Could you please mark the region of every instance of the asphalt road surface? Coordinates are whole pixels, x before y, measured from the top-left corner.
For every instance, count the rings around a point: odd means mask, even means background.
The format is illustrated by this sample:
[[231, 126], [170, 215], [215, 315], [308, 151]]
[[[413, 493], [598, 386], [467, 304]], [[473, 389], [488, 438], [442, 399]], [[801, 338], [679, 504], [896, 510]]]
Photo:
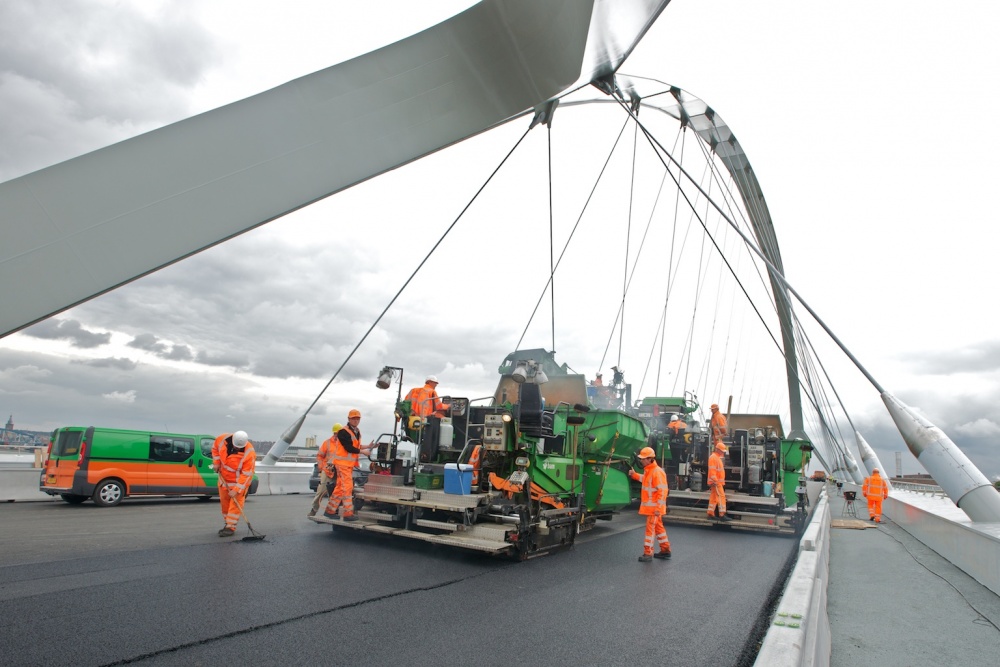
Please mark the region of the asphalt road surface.
[[712, 528], [667, 525], [674, 555], [670, 561], [637, 562], [643, 539], [642, 522], [632, 509], [580, 537], [573, 549], [520, 563], [409, 540], [337, 530], [305, 520], [312, 495], [253, 497], [246, 507], [254, 528], [268, 537], [260, 543], [239, 540], [248, 533], [243, 523], [234, 539], [215, 536], [223, 521], [217, 503], [186, 499], [128, 500], [114, 509], [52, 502], [0, 505], [0, 617], [0, 665], [394, 665], [669, 665], [673, 667], [751, 664], [773, 599], [798, 540]]

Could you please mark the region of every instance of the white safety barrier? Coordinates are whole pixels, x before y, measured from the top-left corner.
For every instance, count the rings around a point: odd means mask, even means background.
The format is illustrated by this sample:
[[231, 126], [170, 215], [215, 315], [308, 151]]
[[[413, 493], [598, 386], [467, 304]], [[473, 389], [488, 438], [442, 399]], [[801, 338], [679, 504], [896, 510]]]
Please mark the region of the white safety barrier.
[[825, 667], [830, 663], [832, 641], [827, 606], [827, 585], [829, 577], [829, 555], [831, 516], [826, 490], [824, 488], [811, 519], [804, 532], [799, 544], [799, 555], [782, 595], [755, 662], [755, 666], [766, 667], [806, 666]]
[[1000, 523], [973, 523], [965, 513], [948, 498], [939, 498], [909, 491], [894, 489], [883, 505], [883, 513], [914, 537], [996, 594], [1000, 595]]
[[[312, 465], [295, 467], [271, 467], [259, 466], [257, 470], [258, 482], [257, 495], [311, 494], [308, 483]], [[0, 470], [0, 502], [23, 502], [61, 500], [58, 496], [51, 496], [39, 490], [40, 469], [32, 468], [9, 468]]]

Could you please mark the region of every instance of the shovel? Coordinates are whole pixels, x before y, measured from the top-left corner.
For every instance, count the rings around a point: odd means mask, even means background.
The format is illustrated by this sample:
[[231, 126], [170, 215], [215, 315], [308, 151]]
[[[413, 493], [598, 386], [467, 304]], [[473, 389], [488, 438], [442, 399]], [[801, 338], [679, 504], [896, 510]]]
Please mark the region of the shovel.
[[[246, 514], [243, 506], [236, 497], [231, 498], [236, 504], [247, 525], [251, 535], [241, 538], [241, 541], [251, 542], [256, 541], [263, 541], [267, 535], [257, 533], [253, 528]], [[224, 487], [228, 492], [229, 486], [225, 479], [220, 476], [219, 479], [221, 480]]]

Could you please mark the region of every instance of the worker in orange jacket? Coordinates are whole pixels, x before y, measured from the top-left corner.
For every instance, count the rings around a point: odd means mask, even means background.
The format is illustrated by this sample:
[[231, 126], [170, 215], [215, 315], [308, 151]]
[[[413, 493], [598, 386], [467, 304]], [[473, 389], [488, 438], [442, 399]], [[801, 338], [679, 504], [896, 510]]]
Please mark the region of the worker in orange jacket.
[[719, 518], [726, 521], [730, 520], [726, 513], [725, 479], [724, 456], [727, 448], [721, 440], [715, 442], [714, 451], [709, 457], [707, 481], [710, 491], [708, 510], [708, 516], [714, 519], [716, 510], [718, 507]]
[[[641, 481], [642, 487], [639, 514], [646, 516], [645, 540], [643, 554], [638, 558], [639, 562], [651, 562], [652, 558], [669, 559], [671, 555], [670, 543], [661, 518], [667, 513], [667, 499], [669, 492], [666, 475], [662, 468], [656, 462], [654, 449], [645, 446], [638, 454], [639, 463], [644, 468], [642, 476], [630, 469], [625, 472], [632, 480]], [[654, 536], [659, 544], [659, 550], [654, 556], [653, 552]]]
[[677, 414], [673, 414], [671, 420], [667, 426], [668, 430], [672, 432], [673, 435], [677, 435], [682, 430], [686, 429], [687, 425], [685, 421], [682, 420], [681, 415]]
[[[219, 493], [221, 508], [225, 523], [224, 527], [217, 532], [220, 537], [230, 536], [234, 534], [242, 511], [242, 507], [254, 475], [256, 455], [253, 445], [244, 431], [237, 431], [233, 434], [221, 436], [215, 440], [219, 445], [218, 451], [219, 471]], [[217, 452], [213, 451], [213, 461]]]
[[710, 422], [713, 444], [720, 442], [728, 435], [728, 425], [726, 417], [721, 413], [717, 404], [712, 404], [710, 407], [712, 415]]
[[438, 383], [436, 376], [431, 375], [426, 378], [424, 386], [411, 389], [403, 400], [411, 401], [411, 415], [423, 418], [430, 416], [444, 417], [449, 405], [441, 401], [436, 391]]
[[[366, 446], [361, 446], [361, 434], [358, 427], [361, 419], [361, 412], [353, 408], [348, 415], [348, 425], [338, 432], [333, 440], [332, 454], [328, 460], [328, 468], [332, 460], [336, 475], [336, 485], [324, 512], [324, 516], [331, 519], [342, 518], [343, 521], [356, 521], [353, 500], [353, 469], [358, 466], [358, 454], [369, 454], [375, 445], [371, 444]], [[343, 517], [338, 515], [339, 509], [343, 507]]]
[[468, 461], [468, 464], [472, 466], [472, 474], [471, 487], [474, 492], [478, 489], [480, 476], [481, 464], [481, 459], [482, 445], [477, 443], [473, 448]]
[[864, 480], [862, 492], [867, 501], [870, 520], [880, 524], [883, 500], [888, 496], [889, 490], [887, 481], [881, 477], [877, 468], [872, 471], [871, 475]]
[[332, 428], [332, 436], [323, 442], [320, 446], [316, 456], [316, 462], [319, 473], [319, 483], [308, 516], [314, 516], [317, 512], [323, 498], [332, 490], [331, 486], [335, 479], [335, 468], [331, 469], [332, 456], [334, 437], [344, 427], [339, 423], [335, 423]]

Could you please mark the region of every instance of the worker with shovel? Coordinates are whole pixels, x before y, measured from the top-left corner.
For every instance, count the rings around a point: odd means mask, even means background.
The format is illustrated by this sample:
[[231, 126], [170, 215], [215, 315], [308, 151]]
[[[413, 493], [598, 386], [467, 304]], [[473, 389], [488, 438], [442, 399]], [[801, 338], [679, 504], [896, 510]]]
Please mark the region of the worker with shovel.
[[219, 438], [219, 492], [221, 509], [226, 525], [217, 532], [220, 537], [227, 537], [234, 534], [240, 517], [243, 513], [243, 506], [255, 471], [256, 453], [245, 431], [237, 431], [229, 436]]

